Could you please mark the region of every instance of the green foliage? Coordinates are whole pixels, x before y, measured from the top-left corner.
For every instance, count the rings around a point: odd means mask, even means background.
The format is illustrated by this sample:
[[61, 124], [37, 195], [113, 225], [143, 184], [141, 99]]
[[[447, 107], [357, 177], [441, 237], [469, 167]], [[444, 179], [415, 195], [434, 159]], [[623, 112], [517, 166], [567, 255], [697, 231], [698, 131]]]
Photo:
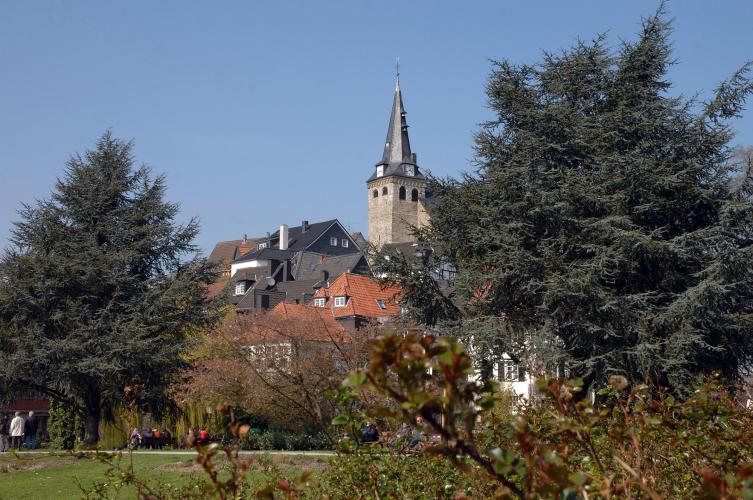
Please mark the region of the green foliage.
[[[729, 190], [732, 130], [726, 120], [739, 116], [753, 87], [750, 62], [720, 86], [708, 104], [672, 96], [666, 72], [672, 64], [671, 27], [662, 10], [645, 20], [637, 39], [610, 49], [603, 36], [556, 53], [548, 53], [535, 65], [494, 62], [486, 90], [493, 117], [476, 135], [476, 171], [457, 179], [434, 179], [431, 183], [430, 226], [421, 232], [424, 261], [394, 255], [377, 263], [377, 271], [404, 284], [406, 302], [415, 317], [467, 341], [479, 363], [496, 361], [504, 351], [517, 356], [534, 351], [534, 359], [555, 363], [566, 357], [572, 370], [590, 386], [603, 385], [611, 374], [621, 374], [633, 381], [652, 382], [686, 394], [697, 374], [719, 370], [729, 381], [738, 380], [753, 363], [753, 215], [749, 182], [741, 189]], [[458, 269], [448, 298], [443, 295], [432, 272], [446, 263]]]
[[70, 158], [63, 178], [58, 180], [50, 198], [22, 208], [12, 236], [13, 247], [7, 250], [0, 261], [0, 322], [6, 326], [0, 331], [3, 362], [0, 366], [0, 387], [5, 391], [18, 388], [37, 390], [77, 409], [84, 420], [87, 445], [96, 444], [100, 418], [110, 416], [115, 408], [133, 405], [159, 410], [166, 401], [165, 389], [185, 364], [179, 356], [187, 347], [192, 330], [215, 321], [214, 307], [205, 301], [205, 287], [215, 275], [204, 259], [194, 256], [197, 250], [192, 242], [199, 230], [195, 219], [182, 226], [175, 222], [179, 206], [163, 201], [166, 189], [164, 177], [152, 178], [148, 167], [135, 168], [131, 144], [117, 140], [108, 132], [98, 141], [96, 149]]
[[[471, 360], [456, 340], [411, 334], [383, 336], [374, 343], [369, 367], [345, 380], [343, 391], [353, 397], [371, 390], [388, 397], [395, 405], [371, 409], [375, 414], [399, 416], [407, 423], [423, 417], [426, 429], [441, 438], [428, 452], [441, 455], [474, 478], [482, 471], [486, 487], [502, 498], [644, 497], [649, 498], [724, 498], [753, 496], [753, 413], [740, 406], [717, 376], [695, 386], [692, 396], [682, 402], [662, 389], [639, 385], [631, 386], [624, 376], [611, 376], [610, 386], [601, 391], [602, 402], [594, 406], [589, 399], [575, 397], [584, 391], [583, 380], [548, 379], [539, 384], [544, 400], [517, 407], [514, 419], [500, 410], [500, 404], [509, 405], [509, 396], [500, 391], [496, 384], [471, 380]], [[354, 482], [366, 478], [369, 457], [353, 461], [361, 467], [343, 466]], [[371, 455], [361, 447], [356, 447], [355, 453]]]
[[79, 436], [82, 424], [80, 419], [72, 409], [54, 400], [50, 400], [49, 419], [48, 418], [47, 428], [50, 440], [50, 444], [54, 449], [70, 450], [74, 448], [78, 434]]
[[329, 467], [322, 472], [319, 482], [307, 493], [312, 498], [327, 496], [332, 499], [363, 498], [410, 498], [414, 499], [457, 498], [463, 495], [476, 498], [487, 498], [492, 496], [495, 487], [477, 469], [468, 464], [469, 474], [464, 473], [442, 457], [419, 453], [398, 453], [377, 449], [371, 449], [358, 453], [344, 454], [330, 461]]
[[239, 444], [242, 450], [281, 450], [296, 451], [319, 450], [327, 450], [332, 448], [332, 444], [329, 437], [322, 433], [308, 433], [277, 430], [272, 429], [255, 432], [252, 431], [247, 434], [245, 438], [241, 439]]

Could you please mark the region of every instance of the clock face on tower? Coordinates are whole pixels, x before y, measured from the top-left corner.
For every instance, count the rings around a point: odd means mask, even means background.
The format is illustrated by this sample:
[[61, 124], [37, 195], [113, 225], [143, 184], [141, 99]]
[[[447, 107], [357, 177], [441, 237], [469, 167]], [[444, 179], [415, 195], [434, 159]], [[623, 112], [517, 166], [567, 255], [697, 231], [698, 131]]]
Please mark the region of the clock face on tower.
[[411, 176], [411, 177], [415, 175], [415, 168], [412, 166], [406, 166], [405, 168], [405, 172], [407, 176]]

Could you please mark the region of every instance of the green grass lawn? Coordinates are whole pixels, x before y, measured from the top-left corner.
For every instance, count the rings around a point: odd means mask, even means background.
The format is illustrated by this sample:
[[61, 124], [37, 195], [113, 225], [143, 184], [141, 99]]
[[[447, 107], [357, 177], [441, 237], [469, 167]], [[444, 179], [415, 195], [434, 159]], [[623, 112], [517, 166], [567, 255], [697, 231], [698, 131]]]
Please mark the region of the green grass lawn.
[[[5, 500], [44, 499], [57, 499], [82, 498], [83, 494], [78, 486], [78, 482], [86, 488], [91, 488], [94, 483], [105, 481], [106, 465], [91, 457], [66, 454], [28, 454], [20, 453], [16, 456], [8, 453], [2, 453], [0, 457], [0, 499]], [[193, 457], [186, 455], [133, 455], [134, 471], [138, 477], [163, 484], [183, 485], [202, 475], [202, 471], [194, 463]], [[324, 460], [312, 457], [282, 456], [273, 456], [272, 460], [283, 473], [293, 475], [305, 469], [317, 470], [324, 466]], [[263, 475], [252, 467], [247, 477], [252, 484], [261, 486], [264, 480]], [[123, 488], [118, 498], [135, 498], [135, 488]], [[128, 456], [123, 456], [123, 465], [127, 464]]]

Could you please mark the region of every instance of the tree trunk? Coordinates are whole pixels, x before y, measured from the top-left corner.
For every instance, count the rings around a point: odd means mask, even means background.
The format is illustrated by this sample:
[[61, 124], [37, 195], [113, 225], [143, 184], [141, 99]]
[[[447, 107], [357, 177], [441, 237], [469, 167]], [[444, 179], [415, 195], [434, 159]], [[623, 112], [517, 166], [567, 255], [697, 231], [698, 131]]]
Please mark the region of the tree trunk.
[[91, 394], [87, 397], [86, 406], [86, 413], [84, 425], [85, 434], [84, 435], [84, 444], [85, 448], [94, 448], [98, 444], [99, 438], [99, 425], [101, 416], [100, 399], [98, 394]]

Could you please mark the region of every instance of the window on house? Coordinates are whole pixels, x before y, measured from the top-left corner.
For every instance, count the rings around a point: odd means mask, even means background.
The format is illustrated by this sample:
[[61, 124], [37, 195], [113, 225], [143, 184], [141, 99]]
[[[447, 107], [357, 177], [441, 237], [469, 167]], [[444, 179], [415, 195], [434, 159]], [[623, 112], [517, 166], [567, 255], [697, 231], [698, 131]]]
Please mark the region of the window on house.
[[419, 197], [419, 193], [417, 189], [412, 189], [411, 194], [411, 201], [416, 202], [418, 201]]
[[388, 189], [386, 186], [382, 188], [382, 195], [384, 196], [388, 194]]
[[376, 188], [374, 191], [373, 189], [372, 196], [373, 198], [377, 198], [378, 196], [378, 191]]
[[346, 306], [347, 298], [344, 296], [339, 296], [334, 298], [334, 306], [337, 307], [344, 307]]
[[261, 298], [261, 308], [264, 309], [268, 309], [270, 305], [270, 296], [268, 295], [262, 295]]
[[338, 245], [338, 241], [337, 237], [331, 237], [330, 240], [330, 245], [332, 246], [336, 246]]
[[381, 310], [385, 310], [386, 308], [386, 306], [383, 300], [380, 299], [376, 299], [376, 302], [378, 306]]
[[341, 241], [341, 246], [344, 248], [348, 248], [349, 244], [348, 240], [344, 238]]
[[244, 281], [239, 281], [235, 286], [235, 295], [241, 295], [245, 294], [246, 289]]
[[399, 189], [399, 199], [401, 200], [405, 200], [406, 198], [406, 191], [405, 187], [401, 186]]
[[325, 307], [326, 303], [326, 298], [315, 298], [314, 301], [314, 306], [317, 307]]
[[523, 367], [511, 359], [505, 359], [501, 364], [500, 376], [503, 381], [508, 382], [514, 382], [525, 381], [525, 371]]

